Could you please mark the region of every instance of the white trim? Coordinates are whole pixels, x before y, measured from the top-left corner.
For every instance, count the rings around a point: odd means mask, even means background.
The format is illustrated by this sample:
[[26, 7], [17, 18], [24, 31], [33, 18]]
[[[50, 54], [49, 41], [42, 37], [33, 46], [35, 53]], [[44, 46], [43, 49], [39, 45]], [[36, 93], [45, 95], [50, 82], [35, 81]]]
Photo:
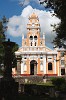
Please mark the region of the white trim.
[[59, 69], [59, 76], [61, 76], [61, 66]]
[[24, 67], [24, 71], [27, 71], [27, 67], [25, 63]]
[[43, 61], [40, 61], [40, 71], [43, 71]]
[[21, 74], [23, 74], [23, 62], [21, 62]]
[[58, 67], [58, 77], [59, 75], [59, 65]]
[[44, 70], [44, 74], [46, 74], [46, 55], [44, 55], [43, 58], [43, 64]]
[[56, 74], [56, 60], [54, 60], [54, 74]]
[[56, 55], [54, 55], [54, 74], [56, 74]]

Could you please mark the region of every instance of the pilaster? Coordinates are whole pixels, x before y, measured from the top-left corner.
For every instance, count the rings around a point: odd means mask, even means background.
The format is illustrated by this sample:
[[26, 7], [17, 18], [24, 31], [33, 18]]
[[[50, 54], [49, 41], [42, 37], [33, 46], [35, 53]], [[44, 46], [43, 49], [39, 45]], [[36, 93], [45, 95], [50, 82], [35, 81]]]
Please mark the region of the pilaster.
[[54, 72], [52, 73], [56, 74], [56, 55], [54, 55]]
[[43, 64], [44, 70], [44, 74], [46, 74], [46, 55], [44, 55], [43, 58]]
[[23, 67], [24, 65], [22, 60], [21, 62], [21, 74], [23, 74], [23, 69], [24, 71]]

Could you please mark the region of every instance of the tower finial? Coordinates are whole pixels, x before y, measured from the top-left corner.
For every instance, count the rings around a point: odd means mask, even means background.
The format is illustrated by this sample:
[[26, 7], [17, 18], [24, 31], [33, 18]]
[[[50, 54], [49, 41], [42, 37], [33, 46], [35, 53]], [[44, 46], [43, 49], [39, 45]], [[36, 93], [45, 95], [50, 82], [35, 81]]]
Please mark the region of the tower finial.
[[45, 33], [43, 33], [43, 39], [45, 39]]
[[22, 34], [22, 39], [24, 39], [24, 34]]

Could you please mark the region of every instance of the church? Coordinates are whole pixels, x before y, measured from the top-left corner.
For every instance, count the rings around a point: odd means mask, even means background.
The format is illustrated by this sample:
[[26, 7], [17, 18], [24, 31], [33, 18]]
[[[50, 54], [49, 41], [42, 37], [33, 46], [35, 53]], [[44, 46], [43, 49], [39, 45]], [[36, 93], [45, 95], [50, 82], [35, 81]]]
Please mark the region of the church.
[[66, 50], [63, 48], [57, 48], [53, 49], [55, 50], [51, 49], [45, 45], [45, 34], [44, 32], [42, 37], [40, 36], [41, 32], [40, 29], [41, 31], [41, 29], [38, 16], [34, 13], [33, 13], [29, 16], [28, 20], [29, 19], [28, 23], [26, 29], [27, 27], [27, 35], [25, 39], [24, 34], [22, 34], [22, 47], [19, 48], [18, 51], [15, 52], [15, 54], [17, 58], [17, 67], [16, 71], [17, 75], [25, 76], [36, 75], [40, 76], [43, 75], [54, 76], [58, 76], [65, 75], [66, 71]]

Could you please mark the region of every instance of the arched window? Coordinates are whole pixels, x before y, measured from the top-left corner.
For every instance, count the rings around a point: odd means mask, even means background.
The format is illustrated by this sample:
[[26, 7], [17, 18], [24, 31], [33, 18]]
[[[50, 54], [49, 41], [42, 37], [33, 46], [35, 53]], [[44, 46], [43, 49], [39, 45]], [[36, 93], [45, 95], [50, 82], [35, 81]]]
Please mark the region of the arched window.
[[35, 41], [35, 45], [36, 47], [36, 43]]
[[40, 45], [42, 45], [42, 41], [40, 41]]
[[37, 40], [37, 36], [34, 36], [34, 39]]
[[64, 51], [61, 52], [61, 57], [64, 57]]
[[52, 70], [52, 63], [50, 61], [48, 64], [48, 70]]
[[26, 45], [26, 41], [24, 44]]
[[30, 36], [30, 40], [33, 40], [33, 36]]
[[32, 47], [32, 43], [31, 41], [31, 45]]

